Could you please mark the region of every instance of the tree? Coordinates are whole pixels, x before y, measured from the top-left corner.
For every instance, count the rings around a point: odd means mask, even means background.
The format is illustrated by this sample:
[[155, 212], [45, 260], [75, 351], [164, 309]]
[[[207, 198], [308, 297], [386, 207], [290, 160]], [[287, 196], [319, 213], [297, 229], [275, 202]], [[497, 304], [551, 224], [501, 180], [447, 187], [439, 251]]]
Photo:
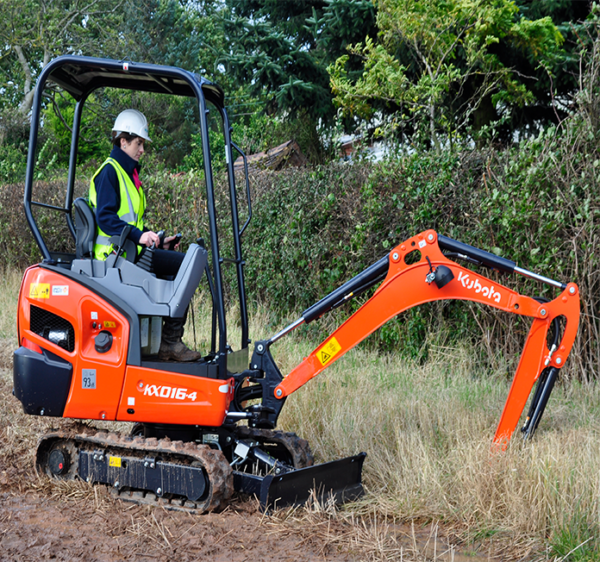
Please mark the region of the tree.
[[376, 0], [379, 37], [377, 42], [367, 38], [364, 42], [350, 47], [350, 52], [363, 58], [364, 70], [360, 78], [354, 81], [347, 72], [348, 55], [341, 56], [330, 68], [332, 88], [338, 105], [346, 113], [368, 118], [378, 112], [395, 115], [405, 133], [418, 133], [420, 123], [427, 122], [426, 135], [430, 144], [440, 150], [440, 132], [444, 132], [450, 140], [466, 133], [475, 121], [479, 131], [492, 123], [492, 118], [476, 120], [486, 103], [491, 103], [501, 117], [509, 118], [512, 108], [534, 103], [535, 97], [518, 69], [504, 63], [503, 54], [506, 49], [518, 52], [532, 64], [549, 72], [561, 55], [562, 36], [549, 17], [533, 20], [521, 17], [515, 3], [506, 0]]
[[3, 0], [0, 4], [0, 18], [4, 24], [0, 28], [0, 78], [6, 98], [2, 105], [17, 105], [21, 115], [27, 115], [32, 105], [35, 81], [41, 69], [45, 66], [56, 56], [69, 53], [79, 54], [92, 52], [101, 53], [103, 42], [113, 29], [118, 29], [121, 16], [119, 12], [124, 0]]
[[249, 85], [251, 94], [262, 99], [270, 112], [278, 112], [293, 118], [300, 114], [308, 114], [313, 120], [330, 119], [334, 114], [327, 66], [343, 53], [346, 45], [374, 33], [374, 6], [369, 0], [309, 0], [302, 2], [290, 0], [227, 0], [229, 15], [225, 22], [225, 28], [231, 49], [223, 56], [229, 70], [244, 83]]

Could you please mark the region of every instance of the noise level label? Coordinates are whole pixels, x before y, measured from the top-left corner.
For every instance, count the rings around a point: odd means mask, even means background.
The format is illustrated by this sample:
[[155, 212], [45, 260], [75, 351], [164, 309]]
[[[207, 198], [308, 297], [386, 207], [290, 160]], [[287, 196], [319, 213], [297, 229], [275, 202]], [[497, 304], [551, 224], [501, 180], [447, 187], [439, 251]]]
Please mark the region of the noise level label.
[[52, 295], [55, 296], [68, 296], [69, 294], [69, 288], [68, 284], [63, 286], [52, 286]]
[[327, 341], [317, 353], [317, 357], [322, 366], [324, 366], [332, 360], [342, 349], [336, 338], [332, 337], [329, 341]]

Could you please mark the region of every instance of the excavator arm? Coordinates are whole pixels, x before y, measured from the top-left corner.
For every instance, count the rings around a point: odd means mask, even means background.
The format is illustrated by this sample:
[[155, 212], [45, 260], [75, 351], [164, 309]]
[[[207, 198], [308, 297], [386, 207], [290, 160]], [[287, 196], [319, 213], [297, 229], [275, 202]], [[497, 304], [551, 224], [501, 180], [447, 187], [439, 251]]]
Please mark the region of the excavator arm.
[[[273, 364], [269, 368], [276, 371], [270, 385], [263, 385], [263, 405], [266, 401], [274, 406], [342, 357], [348, 351], [395, 316], [412, 307], [428, 302], [451, 299], [472, 301], [488, 305], [503, 311], [534, 318], [494, 438], [494, 443], [504, 449], [513, 434], [535, 382], [540, 378], [544, 388], [537, 389], [524, 430], [529, 436], [536, 427], [559, 369], [563, 367], [569, 355], [577, 333], [580, 312], [578, 287], [572, 283], [565, 285], [519, 268], [512, 261], [439, 235], [434, 230], [428, 230], [409, 239], [396, 247], [382, 260], [303, 313], [303, 317], [268, 341], [257, 345], [263, 353], [274, 342], [297, 326], [316, 318], [383, 279], [382, 283], [371, 298], [283, 379]], [[553, 301], [545, 302], [521, 295], [453, 261], [442, 252], [442, 248], [458, 258], [510, 273], [514, 272], [546, 282], [561, 288], [562, 292]], [[548, 347], [548, 332], [554, 322], [555, 341]]]

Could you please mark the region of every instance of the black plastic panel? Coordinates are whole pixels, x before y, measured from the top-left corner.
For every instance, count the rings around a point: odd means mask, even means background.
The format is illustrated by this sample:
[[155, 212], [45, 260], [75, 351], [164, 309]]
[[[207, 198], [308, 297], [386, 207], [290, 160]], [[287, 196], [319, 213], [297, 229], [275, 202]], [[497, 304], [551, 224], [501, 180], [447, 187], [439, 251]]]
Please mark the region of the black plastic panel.
[[13, 376], [15, 396], [21, 401], [25, 413], [35, 415], [62, 417], [71, 385], [73, 368], [70, 363], [47, 351], [42, 354], [21, 347], [15, 351], [13, 359]]
[[218, 378], [218, 366], [214, 364], [210, 364], [198, 361], [199, 362], [190, 362], [186, 363], [180, 362], [143, 360], [142, 363], [142, 367], [145, 368], [190, 375], [215, 379]]

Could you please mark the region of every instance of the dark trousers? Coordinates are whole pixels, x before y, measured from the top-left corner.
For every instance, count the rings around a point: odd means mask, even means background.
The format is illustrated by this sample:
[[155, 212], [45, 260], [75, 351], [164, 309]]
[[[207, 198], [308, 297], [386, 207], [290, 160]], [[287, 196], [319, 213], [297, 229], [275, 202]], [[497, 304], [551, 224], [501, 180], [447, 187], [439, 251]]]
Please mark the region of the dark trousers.
[[[183, 261], [186, 254], [180, 252], [155, 248], [152, 262], [153, 266], [152, 270], [158, 278], [165, 279], [170, 279], [176, 276]], [[147, 249], [148, 248], [144, 248], [138, 257], [137, 262], [143, 256]]]

